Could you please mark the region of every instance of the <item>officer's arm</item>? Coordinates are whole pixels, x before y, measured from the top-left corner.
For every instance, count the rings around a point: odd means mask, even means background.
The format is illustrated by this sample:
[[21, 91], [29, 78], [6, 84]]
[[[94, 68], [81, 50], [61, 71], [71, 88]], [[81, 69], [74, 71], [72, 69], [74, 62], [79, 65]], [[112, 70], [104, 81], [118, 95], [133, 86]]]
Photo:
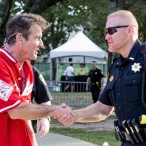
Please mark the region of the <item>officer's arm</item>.
[[102, 78], [101, 81], [101, 92], [104, 88], [104, 78]]
[[89, 77], [88, 76], [86, 83], [86, 91], [89, 91], [89, 83], [91, 82], [91, 78]]
[[[50, 116], [46, 118], [44, 117], [38, 120], [37, 121], [37, 133], [39, 133], [40, 137], [42, 137], [46, 135], [49, 131], [50, 127], [50, 120], [51, 120]], [[48, 102], [41, 103], [41, 105], [51, 105], [51, 101], [46, 101]]]
[[[47, 84], [44, 78], [40, 72], [34, 67], [33, 66], [35, 79], [35, 84], [34, 84], [36, 88], [34, 91], [34, 93], [33, 97], [36, 103], [46, 106], [44, 105], [51, 105], [50, 98], [52, 97], [48, 89]], [[37, 121], [37, 134], [38, 132], [41, 137], [46, 135], [48, 133], [50, 126], [50, 117], [44, 117], [38, 120]]]
[[107, 119], [106, 118], [110, 116], [114, 109], [112, 106], [110, 106], [103, 104], [99, 101], [97, 101], [97, 102], [85, 108], [77, 110], [74, 110], [75, 120], [75, 122], [97, 122], [103, 120]]

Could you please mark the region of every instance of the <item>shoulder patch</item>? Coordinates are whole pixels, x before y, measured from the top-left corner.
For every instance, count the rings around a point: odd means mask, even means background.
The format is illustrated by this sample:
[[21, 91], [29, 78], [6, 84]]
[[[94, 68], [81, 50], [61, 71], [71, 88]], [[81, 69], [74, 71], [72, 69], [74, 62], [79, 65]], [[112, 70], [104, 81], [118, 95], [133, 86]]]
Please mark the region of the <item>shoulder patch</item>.
[[9, 98], [13, 90], [13, 87], [7, 83], [1, 80], [0, 81], [0, 99], [5, 100], [3, 101], [8, 101]]

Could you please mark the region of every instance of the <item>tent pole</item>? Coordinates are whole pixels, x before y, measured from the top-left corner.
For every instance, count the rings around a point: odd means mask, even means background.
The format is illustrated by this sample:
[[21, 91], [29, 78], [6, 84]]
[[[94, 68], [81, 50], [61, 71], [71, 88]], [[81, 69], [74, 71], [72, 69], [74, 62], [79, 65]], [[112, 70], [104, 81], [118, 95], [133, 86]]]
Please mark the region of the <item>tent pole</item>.
[[84, 62], [83, 60], [84, 64], [85, 66], [85, 56], [83, 56], [83, 57]]
[[55, 80], [57, 81], [58, 77], [58, 58], [56, 58], [56, 76]]

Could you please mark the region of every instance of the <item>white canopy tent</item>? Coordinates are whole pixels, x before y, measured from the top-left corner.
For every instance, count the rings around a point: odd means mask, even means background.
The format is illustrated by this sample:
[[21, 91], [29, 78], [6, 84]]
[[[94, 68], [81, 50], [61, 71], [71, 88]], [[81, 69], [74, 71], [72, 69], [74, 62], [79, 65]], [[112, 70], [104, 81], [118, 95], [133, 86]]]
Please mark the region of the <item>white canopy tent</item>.
[[57, 48], [50, 51], [50, 79], [52, 79], [52, 62], [52, 58], [57, 58], [73, 56], [84, 56], [93, 57], [97, 59], [104, 64], [108, 63], [107, 62], [107, 60], [108, 54], [98, 46], [94, 43], [85, 35], [81, 32], [78, 32], [75, 36], [62, 45]]

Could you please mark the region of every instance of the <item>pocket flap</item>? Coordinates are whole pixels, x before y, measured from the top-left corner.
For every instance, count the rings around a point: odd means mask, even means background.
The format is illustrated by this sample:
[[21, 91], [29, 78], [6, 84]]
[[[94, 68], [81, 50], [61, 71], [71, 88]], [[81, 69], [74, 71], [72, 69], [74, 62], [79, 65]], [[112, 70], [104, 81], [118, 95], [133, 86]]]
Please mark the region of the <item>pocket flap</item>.
[[142, 82], [142, 74], [137, 74], [139, 75], [134, 75], [129, 77], [125, 77], [124, 85], [131, 84], [137, 84]]

